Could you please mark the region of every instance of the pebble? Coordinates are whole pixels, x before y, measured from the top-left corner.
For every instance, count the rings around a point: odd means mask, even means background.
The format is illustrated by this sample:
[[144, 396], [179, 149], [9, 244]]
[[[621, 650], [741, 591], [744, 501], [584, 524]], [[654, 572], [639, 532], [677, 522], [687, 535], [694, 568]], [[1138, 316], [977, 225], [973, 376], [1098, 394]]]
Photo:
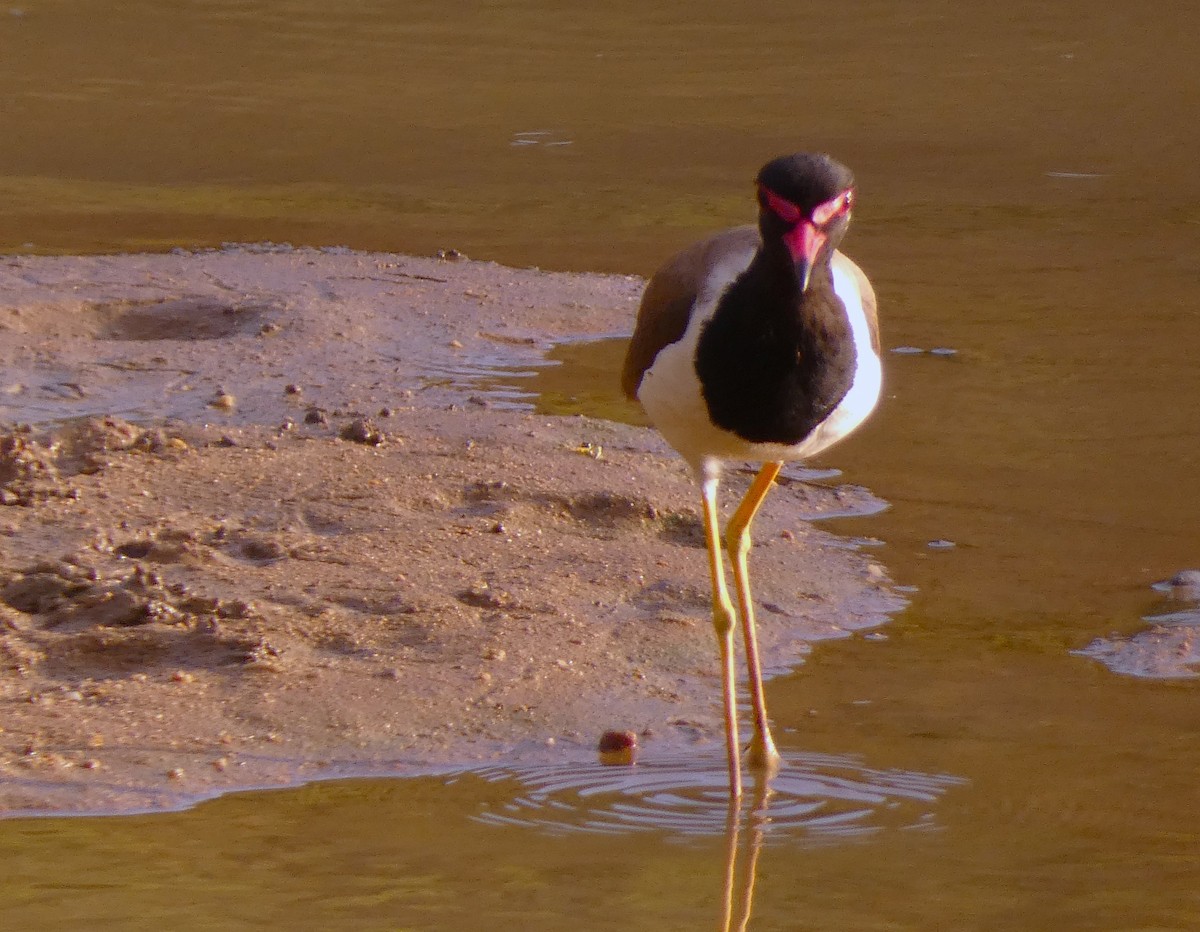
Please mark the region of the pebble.
[[384, 443], [385, 435], [368, 418], [357, 418], [342, 429], [339, 435], [341, 439], [373, 446], [378, 446]]
[[600, 763], [608, 765], [630, 765], [635, 763], [638, 748], [637, 735], [631, 730], [608, 730], [601, 735], [597, 747]]

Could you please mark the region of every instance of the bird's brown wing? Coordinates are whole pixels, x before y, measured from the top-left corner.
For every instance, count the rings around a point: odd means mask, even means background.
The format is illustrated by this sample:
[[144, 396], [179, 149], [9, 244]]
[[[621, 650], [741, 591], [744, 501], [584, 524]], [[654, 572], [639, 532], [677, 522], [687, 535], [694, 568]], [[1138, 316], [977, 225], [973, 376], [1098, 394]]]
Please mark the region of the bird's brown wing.
[[840, 251], [834, 253], [833, 264], [852, 276], [857, 284], [862, 300], [862, 304], [870, 329], [872, 345], [878, 355], [880, 351], [880, 341], [876, 294], [869, 280], [860, 267]]
[[694, 303], [712, 269], [719, 266], [724, 255], [736, 252], [754, 252], [760, 241], [758, 229], [752, 225], [726, 230], [689, 246], [662, 265], [649, 281], [643, 295], [622, 372], [621, 385], [625, 394], [635, 401], [643, 375], [651, 367], [660, 350], [680, 340], [687, 328]]

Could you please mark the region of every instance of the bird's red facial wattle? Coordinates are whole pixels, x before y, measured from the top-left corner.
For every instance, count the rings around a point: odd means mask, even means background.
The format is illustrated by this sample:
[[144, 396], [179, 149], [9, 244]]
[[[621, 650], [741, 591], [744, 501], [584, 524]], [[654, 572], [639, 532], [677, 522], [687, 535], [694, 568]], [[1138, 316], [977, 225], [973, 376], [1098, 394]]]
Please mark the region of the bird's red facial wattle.
[[802, 290], [807, 290], [812, 267], [829, 238], [826, 228], [840, 217], [849, 215], [853, 205], [854, 193], [852, 188], [846, 189], [835, 197], [816, 206], [808, 215], [796, 204], [780, 196], [765, 186], [760, 185], [760, 199], [764, 206], [790, 227], [783, 235], [783, 239], [791, 254], [801, 276]]

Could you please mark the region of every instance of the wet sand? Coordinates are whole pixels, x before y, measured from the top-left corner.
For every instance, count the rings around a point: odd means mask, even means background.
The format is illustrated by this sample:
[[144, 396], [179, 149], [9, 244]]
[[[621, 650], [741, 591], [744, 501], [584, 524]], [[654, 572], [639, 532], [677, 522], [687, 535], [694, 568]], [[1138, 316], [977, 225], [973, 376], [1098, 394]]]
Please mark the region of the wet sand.
[[[183, 805], [218, 792], [350, 774], [411, 774], [496, 761], [594, 759], [597, 736], [611, 727], [641, 732], [644, 752], [721, 741], [715, 655], [694, 483], [683, 465], [649, 429], [587, 418], [542, 416], [479, 389], [479, 376], [529, 369], [554, 343], [611, 336], [629, 330], [642, 282], [632, 277], [541, 273], [461, 260], [244, 246], [199, 254], [0, 259], [0, 503], [0, 811], [10, 814], [38, 811], [123, 811]], [[824, 512], [868, 511], [879, 504], [866, 491], [789, 480], [769, 501], [756, 527], [755, 567], [766, 662], [776, 672], [799, 664], [813, 641], [876, 625], [900, 604], [879, 564], [805, 521]], [[730, 500], [747, 479], [732, 475]]]

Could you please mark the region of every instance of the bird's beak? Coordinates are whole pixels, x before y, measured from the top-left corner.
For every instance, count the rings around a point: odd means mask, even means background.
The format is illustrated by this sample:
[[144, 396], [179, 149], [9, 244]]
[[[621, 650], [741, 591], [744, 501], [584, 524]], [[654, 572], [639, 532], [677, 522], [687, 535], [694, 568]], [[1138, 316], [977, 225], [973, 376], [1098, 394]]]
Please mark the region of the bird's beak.
[[813, 266], [819, 253], [827, 241], [827, 235], [810, 220], [804, 218], [784, 236], [793, 258], [802, 293], [808, 290]]
[[809, 290], [809, 280], [812, 275], [812, 265], [816, 264], [817, 256], [826, 242], [827, 236], [811, 220], [801, 220], [787, 235], [787, 246], [792, 250], [792, 258], [796, 266], [796, 276], [799, 280], [802, 293]]

